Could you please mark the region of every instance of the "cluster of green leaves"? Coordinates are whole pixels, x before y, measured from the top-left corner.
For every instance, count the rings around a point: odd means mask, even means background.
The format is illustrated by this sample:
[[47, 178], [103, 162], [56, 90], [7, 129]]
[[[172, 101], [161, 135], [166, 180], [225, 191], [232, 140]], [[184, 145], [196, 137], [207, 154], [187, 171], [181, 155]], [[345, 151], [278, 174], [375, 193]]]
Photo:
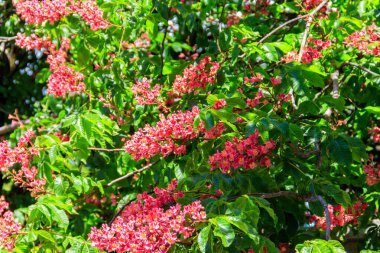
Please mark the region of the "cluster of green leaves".
[[[135, 199], [137, 194], [146, 191], [150, 192], [155, 186], [164, 187], [173, 179], [178, 179], [179, 189], [187, 193], [179, 202], [185, 204], [200, 198], [207, 211], [208, 222], [200, 224], [195, 235], [185, 244], [178, 243], [171, 248], [170, 252], [247, 252], [252, 249], [256, 252], [279, 252], [277, 246], [284, 243], [297, 252], [345, 252], [340, 242], [323, 240], [325, 232], [308, 224], [306, 213], [324, 216], [323, 205], [318, 202], [304, 202], [308, 197], [320, 195], [331, 205], [339, 204], [348, 209], [358, 200], [369, 204], [358, 223], [336, 228], [332, 231], [333, 238], [345, 244], [346, 235], [360, 237], [357, 249], [377, 250], [380, 246], [378, 238], [380, 229], [374, 222], [380, 203], [380, 183], [368, 187], [363, 169], [368, 159], [368, 153], [373, 153], [377, 160], [376, 145], [367, 131], [379, 123], [379, 77], [364, 70], [343, 63], [355, 63], [375, 73], [380, 73], [379, 57], [364, 55], [356, 49], [346, 47], [344, 39], [350, 34], [377, 22], [379, 0], [345, 1], [332, 1], [330, 8], [338, 8], [324, 18], [314, 17], [308, 36], [332, 41], [332, 46], [322, 52], [323, 57], [308, 64], [282, 62], [281, 57], [299, 48], [307, 24], [302, 20], [290, 24], [261, 43], [260, 39], [281, 24], [306, 12], [301, 1], [276, 1], [268, 6], [257, 0], [250, 12], [244, 9], [245, 1], [204, 0], [200, 1], [158, 0], [97, 1], [106, 19], [113, 24], [110, 28], [94, 32], [76, 15], [70, 15], [53, 24], [47, 23], [42, 26], [26, 26], [13, 14], [7, 23], [7, 33], [18, 31], [10, 25], [21, 26], [25, 33], [49, 37], [58, 45], [61, 38], [79, 34], [71, 40], [70, 66], [85, 75], [86, 93], [57, 98], [50, 95], [33, 104], [35, 112], [28, 127], [33, 128], [38, 136], [34, 143], [41, 153], [32, 160], [39, 170], [39, 177], [47, 179], [46, 193], [34, 199], [4, 178], [2, 191], [10, 201], [16, 220], [23, 224], [26, 233], [18, 236], [15, 252], [97, 252], [86, 239], [91, 228], [109, 222], [124, 205]], [[155, 156], [149, 161], [135, 161], [123, 148], [124, 143], [135, 132], [146, 124], [155, 125], [162, 113], [190, 110], [195, 104], [202, 112], [194, 121], [195, 128], [203, 121], [207, 130], [221, 122], [227, 130], [216, 140], [197, 139], [186, 143], [187, 154], [182, 156]], [[185, 95], [167, 104], [167, 111], [156, 105], [136, 105], [130, 86], [145, 77], [162, 86], [162, 98], [169, 101], [172, 81], [194, 62], [190, 55], [199, 53], [199, 59], [209, 56], [221, 64], [215, 84], [208, 85], [206, 89]], [[273, 164], [269, 169], [235, 170], [229, 175], [217, 170], [211, 171], [207, 159], [218, 150], [223, 150], [225, 142], [233, 137], [246, 138], [255, 132], [259, 128], [261, 141], [276, 140], [277, 146], [271, 158]], [[34, 92], [41, 92], [50, 74], [49, 68], [41, 68], [35, 75]], [[126, 43], [131, 44], [146, 32], [151, 43], [148, 48], [126, 48]], [[339, 98], [335, 99], [330, 94], [332, 83], [330, 76], [335, 70], [339, 70]], [[268, 102], [253, 108], [247, 105], [247, 99], [254, 99], [260, 88]], [[146, 162], [152, 163], [149, 169], [117, 183], [110, 182], [143, 166]], [[244, 78], [251, 77], [260, 72], [264, 78], [263, 82], [253, 85], [245, 83]], [[230, 17], [242, 13], [241, 21], [229, 27], [225, 25]], [[20, 128], [10, 135], [10, 141], [14, 144], [25, 129]], [[293, 101], [280, 102], [277, 95], [293, 93]], [[211, 108], [220, 98], [228, 102], [224, 108], [217, 110]], [[281, 77], [282, 83], [274, 88], [270, 83], [269, 77]], [[118, 196], [118, 205], [111, 205], [111, 194]], [[101, 95], [111, 106], [106, 106], [98, 99]], [[57, 134], [69, 136], [68, 140], [58, 139]], [[221, 196], [214, 195], [217, 190], [224, 192]], [[18, 81], [21, 88], [29, 84]], [[24, 102], [24, 97], [20, 96], [19, 101]]]

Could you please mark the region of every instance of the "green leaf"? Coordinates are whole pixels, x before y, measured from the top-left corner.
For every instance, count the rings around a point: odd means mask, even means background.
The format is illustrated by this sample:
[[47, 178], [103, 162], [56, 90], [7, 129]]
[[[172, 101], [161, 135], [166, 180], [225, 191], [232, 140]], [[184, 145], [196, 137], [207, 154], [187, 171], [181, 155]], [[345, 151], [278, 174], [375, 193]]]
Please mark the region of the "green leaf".
[[46, 83], [46, 82], [48, 79], [51, 73], [52, 73], [49, 68], [44, 68], [42, 69], [40, 70], [42, 71], [39, 71], [35, 78], [35, 82], [41, 84]]
[[296, 247], [296, 252], [299, 253], [346, 253], [346, 252], [340, 242], [338, 241], [333, 240], [327, 241], [319, 239], [316, 239], [312, 241], [306, 241], [302, 244], [298, 244]]
[[45, 240], [49, 241], [53, 243], [55, 243], [55, 240], [49, 232], [45, 230], [36, 230], [38, 231], [34, 231], [37, 235]]
[[346, 208], [351, 205], [351, 200], [349, 194], [346, 192], [340, 189], [339, 186], [330, 184], [321, 184], [319, 186], [324, 195], [331, 196], [337, 203], [342, 205]]
[[257, 205], [261, 208], [265, 210], [273, 220], [275, 224], [277, 224], [278, 218], [274, 211], [270, 206], [270, 203], [266, 200], [262, 198], [255, 197], [251, 198], [254, 199]]
[[92, 246], [88, 243], [90, 242], [85, 241], [81, 238], [77, 237], [78, 238], [71, 238], [69, 239], [71, 247], [67, 250], [64, 252], [69, 253], [95, 253], [99, 252], [99, 250], [95, 248], [91, 247]]
[[66, 180], [65, 182], [64, 179], [61, 175], [58, 175], [54, 181], [54, 192], [58, 195], [64, 195], [66, 191], [69, 186], [69, 184]]
[[209, 95], [208, 95], [206, 99], [208, 104], [212, 106], [213, 105], [219, 100], [218, 97], [212, 94], [211, 94]]
[[232, 41], [231, 30], [229, 29], [224, 29], [219, 35], [219, 42], [220, 48], [223, 52], [224, 51], [228, 50], [229, 47], [231, 47]]
[[350, 147], [348, 143], [343, 137], [339, 136], [336, 138], [330, 138], [330, 140], [328, 146], [329, 155], [333, 162], [335, 162], [341, 165], [349, 166], [352, 162], [352, 153], [350, 149]]
[[208, 220], [211, 221], [209, 222], [215, 225], [215, 228], [213, 232], [215, 236], [220, 237], [222, 241], [222, 243], [224, 247], [228, 247], [231, 245], [235, 238], [235, 234], [230, 224], [227, 220], [222, 217], [218, 217]]
[[214, 125], [214, 119], [213, 114], [209, 111], [207, 111], [205, 117], [205, 123], [206, 123], [205, 125], [207, 130], [210, 130], [213, 126], [214, 128], [215, 123]]
[[153, 20], [147, 19], [146, 23], [146, 27], [149, 34], [154, 38], [157, 36], [158, 32], [158, 23]]
[[258, 244], [260, 239], [258, 233], [255, 228], [241, 219], [241, 218], [233, 216], [223, 216], [223, 218], [233, 225], [235, 226], [246, 234], [247, 234], [249, 238], [250, 238], [257, 244]]
[[51, 212], [52, 218], [53, 220], [57, 222], [58, 227], [62, 228], [62, 229], [66, 230], [69, 224], [69, 220], [67, 214], [62, 210], [57, 208], [55, 205], [51, 204], [47, 204], [46, 206], [48, 207]]
[[375, 114], [377, 118], [378, 117], [379, 119], [380, 115], [380, 106], [368, 106], [364, 108], [364, 109], [370, 113]]
[[201, 230], [198, 236], [198, 242], [199, 248], [202, 253], [206, 253], [206, 250], [208, 246], [210, 230], [211, 230], [211, 224], [209, 224], [209, 225]]
[[266, 43], [263, 46], [263, 50], [264, 48], [266, 58], [273, 62], [273, 61], [276, 62], [279, 60], [277, 51], [275, 47], [272, 44]]

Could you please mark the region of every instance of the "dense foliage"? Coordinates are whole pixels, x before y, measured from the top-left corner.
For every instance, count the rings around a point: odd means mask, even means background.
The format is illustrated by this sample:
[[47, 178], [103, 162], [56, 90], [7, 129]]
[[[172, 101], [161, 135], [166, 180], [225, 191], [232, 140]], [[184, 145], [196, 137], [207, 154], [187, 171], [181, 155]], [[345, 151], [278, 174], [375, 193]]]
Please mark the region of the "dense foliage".
[[0, 2], [3, 13], [0, 17], [1, 88], [2, 114], [7, 114], [11, 125], [1, 127], [0, 168], [3, 177], [0, 204], [0, 246], [4, 251], [25, 252], [277, 252], [374, 252], [380, 249], [380, 223], [378, 216], [380, 201], [380, 136], [379, 119], [380, 47], [379, 0], [238, 0], [234, 1], [216, 0], [112, 0], [106, 1], [84, 0], [16, 0]]

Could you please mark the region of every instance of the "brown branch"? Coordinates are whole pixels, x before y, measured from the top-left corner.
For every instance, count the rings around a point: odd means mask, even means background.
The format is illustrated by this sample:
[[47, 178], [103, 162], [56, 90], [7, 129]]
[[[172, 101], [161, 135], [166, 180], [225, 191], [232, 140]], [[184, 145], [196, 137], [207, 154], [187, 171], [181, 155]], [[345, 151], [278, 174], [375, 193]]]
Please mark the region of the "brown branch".
[[322, 196], [318, 195], [317, 198], [319, 202], [323, 205], [326, 221], [326, 235], [325, 233], [326, 240], [331, 240], [330, 232], [331, 228], [331, 219], [330, 214], [328, 209], [328, 205]]
[[103, 186], [106, 188], [112, 186], [112, 185], [117, 183], [128, 178], [133, 176], [134, 175], [144, 171], [148, 169], [152, 166], [158, 162], [157, 160], [156, 162], [154, 162], [150, 163], [143, 167], [137, 170], [130, 172], [125, 175], [114, 180], [110, 182]]
[[280, 197], [291, 197], [300, 199], [301, 198], [302, 200], [302, 197], [296, 193], [295, 192], [283, 191], [278, 191], [280, 192], [266, 193], [252, 193], [246, 194], [250, 196], [258, 197], [266, 199]]
[[305, 30], [303, 36], [299, 52], [298, 58], [298, 62], [301, 62], [302, 60], [302, 59], [304, 48], [306, 45], [308, 35], [312, 21], [312, 16], [308, 16], [310, 17], [307, 17], [307, 21]]
[[339, 97], [339, 69], [335, 70], [331, 75], [332, 83], [332, 96], [334, 99], [338, 99]]
[[264, 42], [265, 40], [278, 31], [281, 30], [281, 29], [289, 24], [290, 24], [304, 18], [308, 17], [308, 14], [306, 15], [299, 16], [284, 23], [279, 26], [270, 32], [258, 41], [258, 44], [260, 44]]
[[284, 23], [279, 26], [270, 32], [258, 41], [258, 44], [260, 44], [264, 42], [265, 40], [278, 31], [289, 24], [290, 24], [304, 18], [312, 17], [330, 0], [325, 0], [311, 12], [307, 14], [300, 16], [299, 16]]
[[[118, 152], [125, 151], [125, 148], [114, 148], [112, 149], [104, 148], [90, 147], [86, 149], [95, 151], [112, 152]], [[39, 150], [45, 151], [50, 149], [54, 147], [49, 147], [47, 148], [36, 148]], [[78, 148], [73, 148], [74, 151], [82, 150]]]
[[0, 42], [9, 42], [15, 40], [16, 40], [17, 36], [10, 37], [6, 37], [0, 36]]
[[304, 48], [306, 45], [308, 35], [313, 18], [316, 13], [325, 5], [326, 5], [329, 0], [325, 0], [317, 6], [312, 12], [307, 15], [307, 21], [305, 30], [303, 36], [300, 49], [299, 52], [299, 56], [298, 61], [301, 62], [302, 60], [302, 56]]
[[27, 120], [21, 121], [21, 124], [13, 124], [7, 125], [0, 127], [0, 136], [3, 135], [7, 134], [14, 131], [16, 129], [21, 126], [25, 124], [29, 124], [32, 122], [29, 119]]
[[356, 63], [348, 62], [346, 62], [342, 64], [340, 68], [342, 68], [349, 65], [350, 66], [352, 66], [360, 69], [372, 75], [376, 76], [380, 76], [380, 74], [374, 72], [369, 69], [362, 66]]
[[306, 153], [301, 152], [293, 143], [289, 142], [289, 146], [291, 147], [295, 154], [303, 158], [307, 158], [311, 156], [312, 155], [319, 153], [320, 150], [318, 149], [311, 151], [310, 151]]
[[103, 148], [89, 147], [88, 150], [100, 151], [109, 152], [116, 152], [125, 151], [125, 148], [117, 148], [111, 149]]

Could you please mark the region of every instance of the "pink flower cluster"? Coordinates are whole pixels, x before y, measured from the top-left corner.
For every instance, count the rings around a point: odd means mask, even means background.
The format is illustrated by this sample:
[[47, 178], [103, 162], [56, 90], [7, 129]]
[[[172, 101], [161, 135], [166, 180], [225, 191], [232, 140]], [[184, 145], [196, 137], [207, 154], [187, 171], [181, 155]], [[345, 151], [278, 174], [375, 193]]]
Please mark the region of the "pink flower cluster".
[[255, 84], [256, 83], [263, 81], [263, 77], [264, 78], [260, 73], [256, 73], [256, 74], [249, 78], [247, 77], [244, 78], [245, 83]]
[[50, 21], [50, 23], [53, 23], [68, 15], [70, 15], [73, 11], [77, 13], [90, 25], [91, 29], [95, 31], [99, 29], [105, 29], [112, 25], [102, 18], [103, 13], [97, 5], [95, 0], [79, 1], [75, 1], [71, 0], [68, 9], [69, 0], [49, 0], [45, 1], [33, 0], [14, 0], [13, 3], [16, 9], [16, 13], [20, 15], [21, 19], [31, 24], [40, 24], [45, 21]]
[[303, 4], [306, 9], [306, 10], [310, 10], [313, 9], [319, 5], [323, 0], [304, 0], [303, 3]]
[[9, 203], [7, 202], [6, 201], [4, 196], [2, 195], [0, 198], [0, 248], [4, 248], [9, 252], [11, 252], [14, 247], [14, 242], [15, 244], [16, 239], [14, 236], [18, 234], [22, 228], [21, 224], [20, 224], [15, 221], [14, 220], [12, 211], [6, 211], [9, 207]]
[[273, 86], [277, 86], [282, 83], [282, 81], [281, 77], [275, 77], [277, 78], [273, 77], [270, 77], [270, 82], [271, 82]]
[[220, 109], [226, 106], [227, 104], [225, 100], [226, 99], [220, 99], [216, 101], [212, 107], [212, 109]]
[[29, 37], [28, 37], [21, 33], [17, 34], [16, 44], [20, 47], [28, 49], [26, 50], [46, 48], [48, 52], [47, 62], [49, 63], [52, 73], [48, 80], [48, 93], [57, 96], [65, 96], [66, 93], [74, 93], [81, 92], [85, 90], [85, 86], [83, 82], [84, 76], [80, 73], [75, 71], [66, 64], [67, 52], [70, 47], [70, 40], [64, 38], [61, 42], [61, 47], [57, 51], [56, 45], [49, 40], [40, 38], [34, 34]]
[[322, 41], [321, 39], [308, 38], [308, 42], [313, 44], [318, 47], [317, 48], [319, 51], [325, 49], [329, 49], [327, 48], [331, 47], [331, 40]]
[[[200, 133], [203, 133], [205, 138], [212, 139], [219, 137], [225, 130], [223, 122], [218, 124], [209, 130], [205, 129], [203, 120], [201, 121], [197, 129], [194, 129], [193, 123], [195, 117], [199, 115], [199, 110], [195, 105], [191, 111], [182, 112], [180, 111], [170, 115], [166, 118], [161, 113], [160, 117], [160, 121], [154, 126], [147, 125], [134, 133], [131, 139], [125, 143], [125, 150], [132, 155], [135, 160], [148, 159], [157, 154], [161, 154], [166, 156], [172, 153], [178, 155], [186, 153], [186, 141], [192, 140], [198, 137]], [[180, 141], [180, 145], [176, 143]]]
[[[33, 156], [38, 154], [39, 152], [36, 148], [32, 147], [27, 147], [31, 139], [35, 137], [35, 133], [31, 131], [27, 131], [21, 136], [17, 146], [13, 148], [9, 147], [8, 141], [4, 141], [0, 142], [0, 171], [10, 174], [16, 184], [18, 184], [22, 187], [26, 188], [31, 191], [33, 195], [44, 192], [45, 179], [36, 179], [38, 171], [35, 166], [30, 167], [30, 163]], [[15, 164], [20, 164], [21, 168], [17, 171], [11, 169]]]
[[24, 48], [29, 51], [35, 49], [40, 50], [43, 48], [47, 49], [53, 47], [51, 46], [55, 46], [51, 41], [47, 39], [43, 39], [34, 34], [28, 37], [23, 34], [19, 33], [17, 34], [16, 43], [19, 47]]
[[344, 39], [347, 47], [354, 47], [358, 48], [360, 52], [362, 52], [366, 54], [371, 54], [375, 56], [380, 56], [380, 33], [377, 33], [373, 31], [378, 27], [374, 24], [373, 24], [367, 28], [360, 31], [355, 32]]
[[207, 131], [205, 129], [203, 126], [199, 126], [201, 127], [200, 131], [204, 132], [204, 138], [207, 139], [213, 139], [217, 138], [226, 130], [223, 123], [221, 122], [220, 122], [214, 126], [214, 127]]
[[380, 143], [380, 128], [378, 127], [373, 127], [373, 128], [368, 130], [368, 132], [371, 136], [375, 144], [376, 143]]
[[255, 14], [261, 13], [262, 15], [267, 16], [269, 15], [268, 7], [271, 3], [271, 1], [269, 0], [244, 0], [243, 4], [244, 10], [249, 11], [249, 12], [254, 11]]
[[[340, 226], [341, 227], [350, 222], [353, 221], [354, 225], [358, 223], [358, 219], [368, 206], [368, 204], [363, 204], [359, 200], [354, 204], [353, 208], [348, 208], [346, 212], [344, 207], [340, 205], [328, 205], [328, 209], [331, 222], [330, 230], [336, 228], [334, 227]], [[310, 223], [315, 223], [315, 228], [321, 228], [325, 231], [327, 229], [326, 218], [314, 215], [307, 215]]]
[[275, 141], [271, 140], [267, 141], [264, 145], [259, 145], [259, 131], [256, 129], [254, 134], [250, 135], [248, 138], [240, 140], [234, 137], [232, 141], [226, 141], [225, 145], [225, 149], [221, 152], [219, 151], [215, 154], [209, 157], [209, 163], [211, 167], [211, 170], [220, 169], [224, 173], [231, 173], [232, 169], [244, 168], [248, 170], [256, 168], [259, 165], [267, 168], [271, 165], [271, 161], [269, 157], [269, 152], [276, 147]]
[[47, 20], [53, 23], [70, 14], [69, 10], [66, 7], [70, 0], [50, 0], [46, 1], [32, 0], [18, 0], [20, 1], [13, 0], [13, 3], [16, 9], [16, 14], [20, 15], [21, 19], [31, 24], [39, 24]]
[[367, 165], [364, 166], [364, 171], [367, 175], [366, 177], [366, 181], [369, 186], [373, 185], [379, 182], [380, 182], [380, 164], [376, 164], [374, 161], [374, 158], [372, 153], [371, 155], [370, 153], [369, 158]]
[[[303, 50], [301, 62], [305, 64], [309, 64], [315, 59], [321, 58], [322, 57], [322, 53], [316, 49], [310, 46], [307, 46], [303, 48]], [[296, 61], [298, 61], [299, 54], [295, 51], [292, 51], [285, 55], [281, 60], [283, 62], [288, 63]]]
[[234, 11], [230, 13], [229, 14], [227, 18], [227, 27], [230, 27], [236, 24], [238, 24], [243, 17], [242, 13], [240, 12], [236, 12]]
[[79, 14], [82, 18], [84, 20], [89, 24], [91, 29], [95, 31], [101, 29], [105, 29], [111, 26], [111, 24], [105, 20], [103, 18], [103, 11], [99, 9], [95, 0], [86, 0], [85, 2], [81, 1], [71, 1], [70, 9]]
[[137, 83], [132, 86], [132, 92], [137, 103], [141, 105], [157, 104], [158, 103], [157, 99], [160, 94], [161, 87], [157, 84], [151, 89], [150, 81], [146, 78], [142, 78], [144, 79], [141, 82], [137, 80]]
[[[156, 197], [152, 197], [145, 192], [137, 196], [137, 201], [126, 206], [120, 214], [110, 226], [103, 224], [101, 229], [92, 228], [89, 237], [93, 247], [96, 247], [101, 250], [114, 251], [120, 253], [128, 252], [135, 253], [144, 253], [148, 252], [157, 253], [164, 253], [168, 251], [170, 247], [182, 238], [189, 238], [195, 231], [194, 227], [195, 223], [204, 221], [207, 217], [203, 207], [199, 201], [192, 202], [191, 204], [183, 206], [175, 202], [176, 198], [183, 197], [183, 193], [175, 191], [178, 182], [174, 181], [165, 189], [155, 188], [154, 190]], [[164, 207], [169, 205], [169, 208]]]
[[255, 98], [253, 99], [247, 99], [247, 105], [250, 107], [255, 107], [259, 105], [260, 103], [260, 99], [264, 98], [264, 94], [263, 94], [262, 90], [259, 90], [256, 94]]
[[122, 44], [123, 48], [126, 49], [143, 48], [149, 48], [151, 45], [151, 41], [148, 35], [148, 33], [144, 33], [136, 40], [131, 44], [128, 43], [124, 41]]
[[220, 65], [218, 62], [212, 62], [210, 57], [206, 56], [203, 60], [200, 61], [198, 65], [195, 66], [191, 65], [184, 70], [183, 76], [177, 75], [175, 80], [173, 84], [173, 89], [177, 94], [182, 95], [188, 93], [190, 93], [199, 88], [201, 89], [205, 89], [208, 83], [214, 83], [216, 79], [216, 75]]
[[136, 161], [143, 158], [148, 159], [159, 153], [166, 156], [173, 152], [176, 154], [184, 154], [186, 151], [186, 146], [183, 144], [178, 145], [174, 141], [185, 141], [194, 139], [199, 135], [193, 127], [193, 119], [199, 114], [199, 110], [197, 107], [193, 107], [192, 111], [182, 112], [180, 111], [165, 118], [164, 115], [160, 115], [160, 121], [153, 127], [148, 125], [134, 133], [131, 139], [125, 143], [126, 151], [130, 153]]

